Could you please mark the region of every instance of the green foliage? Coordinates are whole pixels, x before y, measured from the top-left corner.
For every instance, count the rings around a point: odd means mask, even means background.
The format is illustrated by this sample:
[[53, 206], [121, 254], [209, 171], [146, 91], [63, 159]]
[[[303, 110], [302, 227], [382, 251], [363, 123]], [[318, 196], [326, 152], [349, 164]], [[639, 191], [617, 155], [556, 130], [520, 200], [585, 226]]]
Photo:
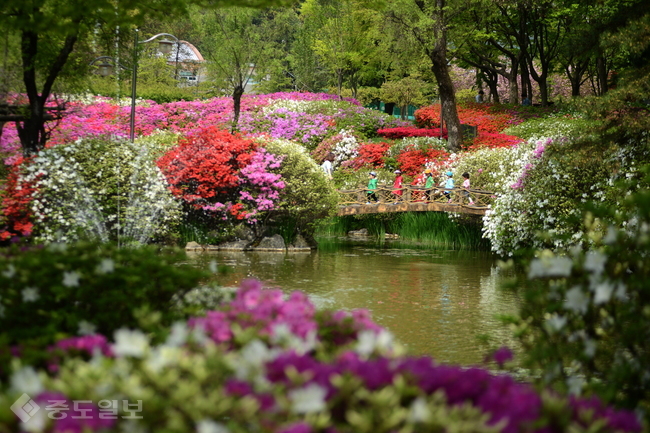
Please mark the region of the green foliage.
[[428, 103], [431, 99], [431, 86], [421, 80], [411, 77], [407, 77], [397, 81], [388, 81], [383, 84], [381, 88], [381, 97], [384, 102], [391, 103], [395, 103], [398, 107], [402, 108], [402, 117], [404, 120], [406, 113], [406, 107], [409, 105], [419, 106]]
[[525, 140], [538, 140], [544, 138], [568, 138], [573, 139], [580, 138], [584, 138], [586, 134], [594, 130], [597, 125], [593, 120], [589, 120], [583, 117], [557, 116], [537, 118], [532, 118], [520, 124], [508, 128], [503, 131], [504, 134], [516, 136]]
[[162, 323], [170, 324], [175, 315], [170, 309], [170, 300], [174, 294], [182, 294], [198, 285], [199, 281], [210, 274], [183, 263], [187, 259], [183, 251], [145, 246], [134, 248], [119, 248], [113, 244], [96, 244], [92, 243], [62, 244], [54, 243], [47, 246], [27, 249], [15, 247], [5, 249], [0, 257], [0, 324], [2, 344], [51, 344], [58, 337], [78, 334], [80, 328], [91, 328], [106, 335], [111, 335], [115, 329], [123, 327], [134, 327], [138, 325], [136, 310], [145, 308], [160, 312]]
[[[274, 225], [291, 228], [295, 227], [294, 233], [300, 233], [311, 236], [320, 220], [331, 216], [335, 212], [338, 202], [338, 196], [333, 185], [326, 177], [323, 171], [308, 154], [304, 147], [292, 142], [284, 140], [271, 140], [260, 143], [269, 153], [284, 156], [284, 160], [276, 172], [282, 175], [282, 180], [286, 185], [280, 192], [280, 204], [277, 209], [270, 212], [270, 217]], [[282, 233], [285, 239], [290, 238], [289, 233]]]
[[418, 241], [428, 245], [457, 249], [486, 250], [490, 249], [490, 243], [482, 235], [480, 219], [472, 218], [452, 218], [445, 212], [407, 212], [398, 214], [396, 218], [387, 224], [386, 232], [398, 234], [402, 240]]
[[542, 371], [541, 380], [546, 384], [552, 384], [575, 393], [596, 393], [606, 401], [615, 403], [620, 406], [642, 410], [648, 419], [650, 404], [650, 348], [648, 344], [650, 332], [650, 309], [649, 262], [650, 238], [647, 233], [650, 222], [650, 196], [647, 187], [650, 183], [646, 168], [646, 176], [641, 185], [625, 182], [618, 191], [621, 196], [629, 189], [643, 187], [616, 206], [597, 205], [584, 215], [578, 240], [581, 245], [591, 245], [586, 249], [578, 247], [556, 251], [538, 251], [530, 263], [527, 280], [518, 281], [523, 302], [516, 326], [516, 333], [524, 349], [526, 367]]

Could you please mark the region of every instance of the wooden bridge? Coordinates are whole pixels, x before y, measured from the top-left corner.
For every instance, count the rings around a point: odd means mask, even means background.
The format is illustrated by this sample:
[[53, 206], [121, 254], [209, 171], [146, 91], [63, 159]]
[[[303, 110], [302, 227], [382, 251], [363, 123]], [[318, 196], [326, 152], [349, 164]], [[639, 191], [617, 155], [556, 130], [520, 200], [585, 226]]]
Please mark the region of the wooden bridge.
[[369, 190], [365, 187], [351, 190], [339, 190], [339, 216], [361, 214], [403, 212], [428, 211], [462, 213], [478, 215], [484, 215], [489, 205], [496, 196], [493, 192], [468, 189], [458, 187], [450, 189], [439, 187], [426, 188], [422, 186], [415, 186], [409, 185], [399, 189], [380, 185], [375, 191], [376, 202], [367, 192]]

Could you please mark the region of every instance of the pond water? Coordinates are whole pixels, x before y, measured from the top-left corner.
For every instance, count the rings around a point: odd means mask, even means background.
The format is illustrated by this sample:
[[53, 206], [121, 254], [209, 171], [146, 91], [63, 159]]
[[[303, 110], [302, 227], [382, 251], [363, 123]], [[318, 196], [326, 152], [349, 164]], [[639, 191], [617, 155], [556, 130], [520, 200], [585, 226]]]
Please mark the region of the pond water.
[[224, 285], [237, 286], [242, 279], [254, 277], [264, 282], [265, 286], [281, 288], [286, 294], [298, 290], [305, 292], [318, 308], [350, 310], [360, 308], [368, 309], [377, 323], [391, 331], [411, 354], [432, 356], [440, 362], [468, 365], [481, 363], [487, 349], [478, 342], [477, 334], [489, 334], [499, 343], [515, 348], [510, 331], [496, 319], [497, 315], [515, 313], [519, 302], [515, 294], [501, 290], [499, 286], [502, 277], [496, 266], [496, 259], [491, 253], [432, 249], [387, 242], [380, 244], [370, 241], [363, 242], [340, 239], [333, 243], [329, 241], [318, 250], [310, 253], [232, 252], [220, 252], [201, 253], [216, 258], [218, 263], [229, 267], [231, 271], [219, 281]]

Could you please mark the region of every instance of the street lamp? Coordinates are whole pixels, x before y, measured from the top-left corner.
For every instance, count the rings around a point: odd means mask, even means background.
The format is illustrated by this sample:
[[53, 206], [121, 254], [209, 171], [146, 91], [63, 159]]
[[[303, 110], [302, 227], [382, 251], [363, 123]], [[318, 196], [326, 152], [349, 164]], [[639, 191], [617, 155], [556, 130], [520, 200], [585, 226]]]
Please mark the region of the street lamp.
[[[178, 63], [178, 57], [180, 49], [179, 42], [181, 41], [173, 35], [166, 33], [160, 33], [155, 35], [150, 38], [143, 41], [138, 41], [139, 29], [135, 29], [134, 48], [133, 52], [132, 85], [131, 117], [130, 120], [130, 141], [134, 142], [135, 126], [135, 109], [137, 73], [138, 63], [138, 44], [141, 44], [151, 42], [161, 37], [165, 37], [158, 42], [158, 48], [159, 52], [165, 55], [169, 54], [171, 52], [174, 42], [177, 46], [176, 57], [176, 63]], [[172, 38], [174, 41], [170, 41], [167, 37]]]
[[[161, 33], [153, 36], [146, 40], [138, 41], [139, 28], [135, 32], [133, 52], [133, 68], [128, 68], [120, 64], [115, 58], [108, 56], [102, 56], [93, 60], [89, 65], [93, 65], [99, 61], [102, 61], [98, 66], [99, 74], [103, 76], [108, 76], [113, 74], [115, 66], [119, 66], [123, 69], [132, 71], [131, 101], [129, 137], [131, 142], [134, 142], [135, 134], [135, 115], [136, 99], [137, 79], [138, 57], [138, 44], [148, 43], [162, 37], [165, 38], [158, 41], [158, 50], [161, 54], [166, 55], [170, 53], [174, 44], [177, 44], [176, 55], [176, 67], [177, 67], [180, 48], [180, 40], [176, 37], [167, 33]], [[171, 37], [173, 40], [166, 39]]]

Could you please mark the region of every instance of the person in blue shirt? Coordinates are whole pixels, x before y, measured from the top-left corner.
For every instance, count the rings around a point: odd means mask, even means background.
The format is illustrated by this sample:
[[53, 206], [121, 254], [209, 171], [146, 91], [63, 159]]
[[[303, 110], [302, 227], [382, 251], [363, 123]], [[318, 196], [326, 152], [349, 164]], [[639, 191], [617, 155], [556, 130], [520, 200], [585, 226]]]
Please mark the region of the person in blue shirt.
[[450, 190], [454, 188], [455, 185], [453, 177], [453, 172], [450, 171], [446, 172], [447, 178], [445, 182], [445, 189], [447, 190], [442, 193], [448, 198], [448, 202], [451, 202], [451, 192]]

